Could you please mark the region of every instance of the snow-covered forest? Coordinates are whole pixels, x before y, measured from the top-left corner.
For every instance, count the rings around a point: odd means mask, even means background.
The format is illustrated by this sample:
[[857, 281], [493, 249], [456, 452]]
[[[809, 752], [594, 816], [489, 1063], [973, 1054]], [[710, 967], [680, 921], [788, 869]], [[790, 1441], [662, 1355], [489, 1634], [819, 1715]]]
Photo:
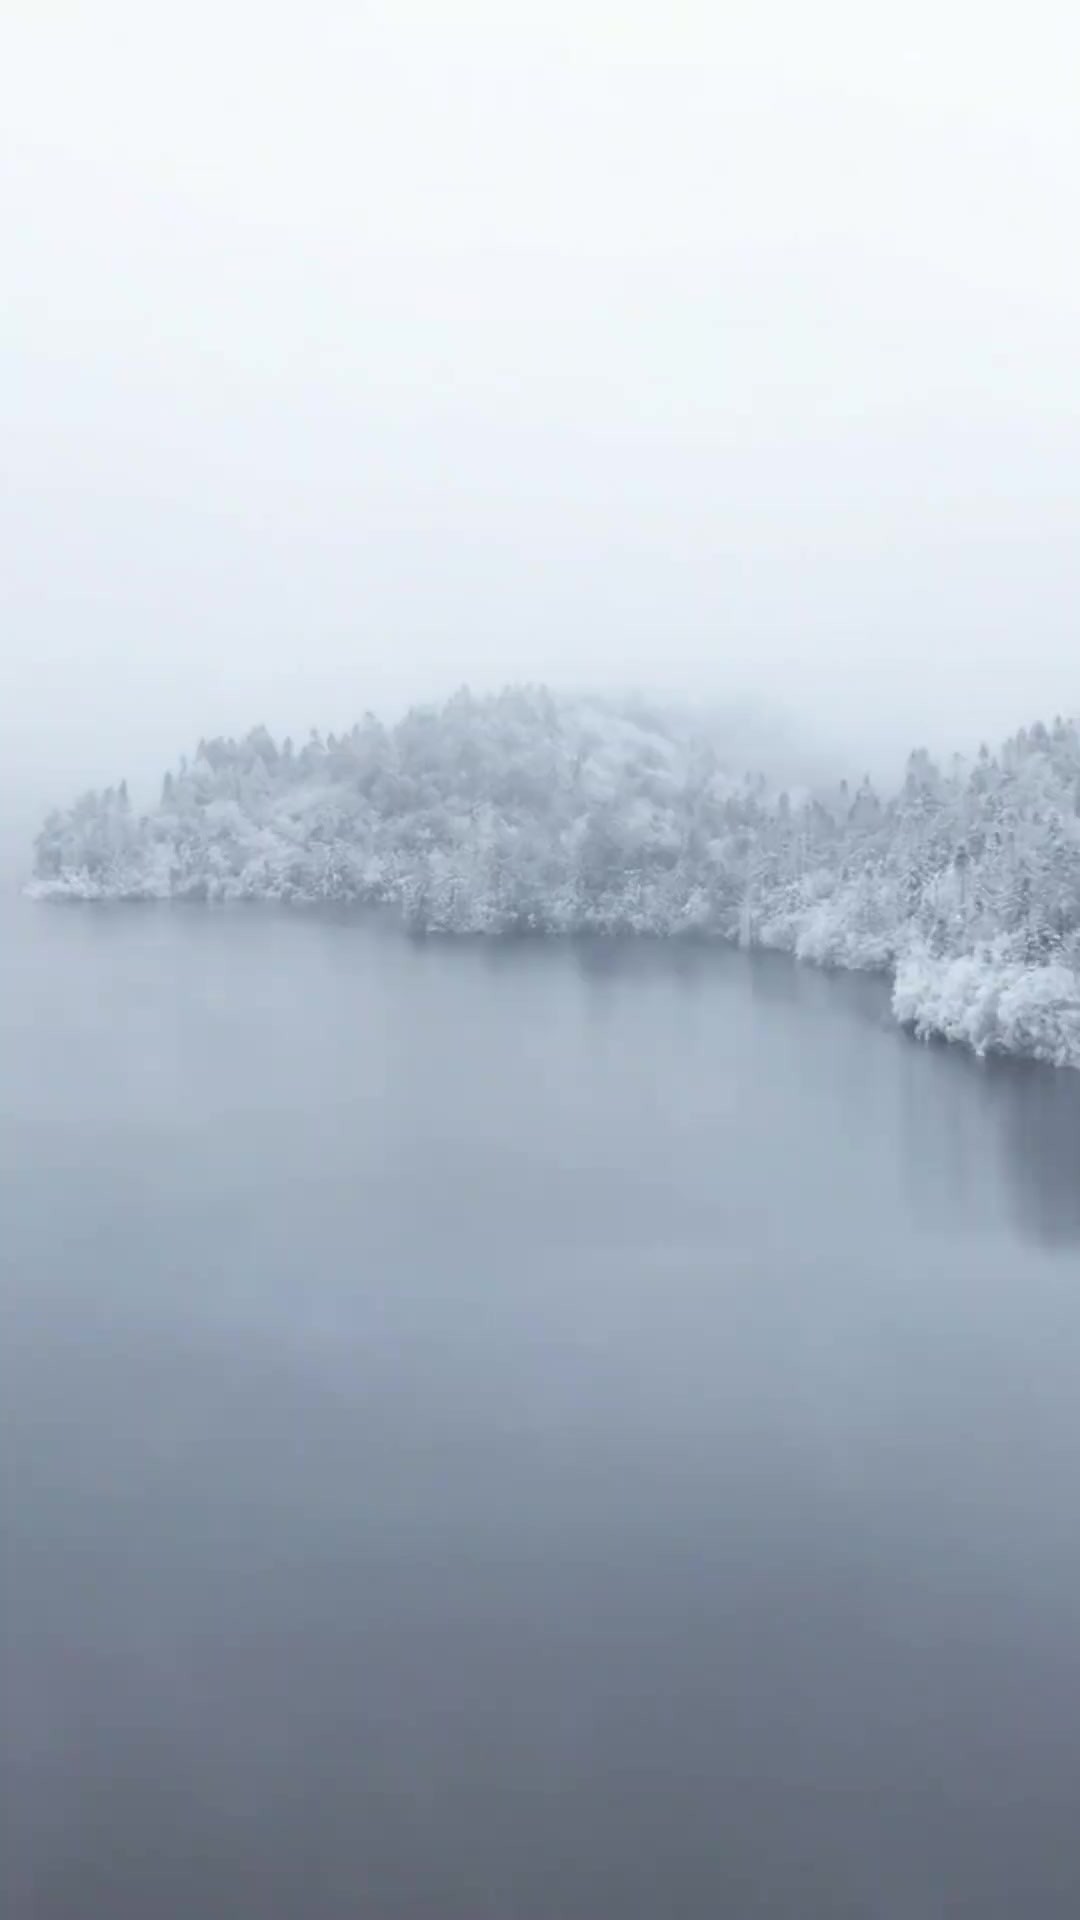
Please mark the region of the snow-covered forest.
[[49, 817], [38, 839], [32, 892], [46, 898], [328, 901], [393, 905], [416, 932], [693, 934], [788, 950], [818, 965], [892, 970], [894, 1013], [917, 1032], [1080, 1066], [1080, 732], [1072, 721], [1022, 730], [998, 751], [940, 768], [924, 751], [911, 754], [900, 791], [884, 798], [868, 783], [791, 794], [725, 765], [710, 737], [643, 705], [565, 700], [530, 686], [479, 699], [464, 690], [440, 707], [414, 709], [392, 728], [368, 716], [349, 732], [278, 744], [260, 727], [240, 741], [211, 739], [164, 781], [158, 806], [137, 816], [122, 783]]

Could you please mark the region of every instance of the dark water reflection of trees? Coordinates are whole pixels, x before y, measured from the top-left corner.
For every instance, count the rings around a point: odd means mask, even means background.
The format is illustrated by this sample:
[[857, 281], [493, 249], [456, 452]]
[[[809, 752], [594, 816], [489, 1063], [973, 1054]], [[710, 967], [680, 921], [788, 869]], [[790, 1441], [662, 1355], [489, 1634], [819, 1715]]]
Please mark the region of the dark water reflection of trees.
[[[1024, 1238], [1047, 1249], [1080, 1244], [1080, 1072], [995, 1055], [979, 1060], [964, 1049], [941, 1042], [920, 1043], [895, 1029], [898, 1074], [902, 1088], [908, 1167], [920, 1201], [931, 1206], [964, 1191], [974, 1211], [1006, 1211]], [[837, 996], [860, 1018], [881, 1029], [890, 1025], [885, 984], [870, 976], [833, 976], [808, 991]], [[770, 981], [768, 992], [795, 995], [808, 992], [803, 970], [795, 970], [795, 982]]]
[[[874, 974], [828, 973], [794, 964], [787, 955], [733, 955], [700, 943], [646, 942], [628, 956], [627, 942], [597, 940], [576, 944], [580, 965], [599, 980], [631, 966], [646, 971], [659, 967], [693, 987], [702, 986], [719, 964], [745, 969], [752, 1000], [790, 1016], [801, 1011], [829, 1019], [836, 1070], [858, 1079], [870, 1072], [896, 1078], [899, 1126], [913, 1207], [927, 1218], [955, 1211], [958, 1196], [964, 1196], [973, 1217], [1006, 1213], [1024, 1239], [1049, 1250], [1080, 1244], [1080, 1072], [1004, 1057], [976, 1058], [964, 1049], [938, 1042], [921, 1044], [896, 1028], [890, 1017], [888, 983]], [[872, 1062], [864, 1042], [874, 1036], [875, 1052]]]

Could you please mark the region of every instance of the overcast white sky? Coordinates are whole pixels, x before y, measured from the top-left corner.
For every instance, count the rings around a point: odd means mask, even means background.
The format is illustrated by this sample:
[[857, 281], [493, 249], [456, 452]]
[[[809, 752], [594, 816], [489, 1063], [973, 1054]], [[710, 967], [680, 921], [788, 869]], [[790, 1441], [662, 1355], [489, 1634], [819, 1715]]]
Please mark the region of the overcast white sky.
[[830, 739], [965, 741], [1080, 702], [1078, 487], [1080, 473], [1080, 23], [1073, 5], [905, 4], [595, 0], [184, 1], [7, 0], [0, 36], [3, 243], [2, 753], [37, 794], [169, 761], [203, 731], [346, 724], [365, 707], [521, 676], [723, 693], [733, 686], [782, 701]]

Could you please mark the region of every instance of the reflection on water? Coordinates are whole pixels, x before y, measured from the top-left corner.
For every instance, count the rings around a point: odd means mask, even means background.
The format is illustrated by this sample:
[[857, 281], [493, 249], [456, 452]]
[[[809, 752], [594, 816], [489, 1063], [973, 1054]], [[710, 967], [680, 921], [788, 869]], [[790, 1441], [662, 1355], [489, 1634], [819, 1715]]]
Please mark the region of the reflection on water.
[[890, 1025], [884, 985], [692, 944], [410, 942], [371, 922], [240, 913], [23, 911], [7, 927], [10, 990], [0, 998], [2, 1220], [4, 1920], [276, 1920], [419, 1920], [646, 1920], [768, 1913], [789, 1920], [938, 1920], [945, 1914], [1073, 1920], [1080, 1909], [1074, 1785], [1080, 1776], [1080, 1513], [1069, 1495], [1080, 1438], [1080, 1077], [917, 1045]]
[[[965, 1209], [973, 1220], [995, 1221], [1003, 1204], [1009, 1209], [1015, 1231], [1041, 1246], [1063, 1247], [1080, 1241], [1080, 1073], [1054, 1070], [1039, 1063], [996, 1057], [979, 1060], [965, 1050], [939, 1042], [917, 1043], [891, 1023], [887, 985], [874, 975], [829, 973], [793, 966], [785, 956], [752, 956], [747, 962], [752, 996], [767, 1003], [801, 1006], [817, 1014], [858, 1021], [891, 1038], [894, 1055], [887, 1070], [897, 1099], [904, 1160], [912, 1203], [942, 1224]], [[864, 1072], [881, 1072], [881, 1048], [862, 1058]]]
[[1064, 1246], [1080, 1240], [1080, 1074], [1073, 1072], [1049, 1072], [1035, 1064], [989, 1061], [984, 1065], [988, 1104], [996, 1119], [1004, 1175], [1010, 1184], [1016, 1222], [1022, 1232], [1046, 1246]]

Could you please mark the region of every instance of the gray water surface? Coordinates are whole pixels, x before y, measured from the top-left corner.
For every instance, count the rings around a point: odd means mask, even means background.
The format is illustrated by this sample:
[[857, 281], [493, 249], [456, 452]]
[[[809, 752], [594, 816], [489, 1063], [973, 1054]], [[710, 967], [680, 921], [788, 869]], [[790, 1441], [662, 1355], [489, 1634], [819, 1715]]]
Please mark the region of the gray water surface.
[[2, 1006], [3, 1809], [7, 1920], [718, 1920], [895, 1920], [1080, 1914], [1080, 1078], [921, 1048], [888, 1026], [881, 985], [673, 945], [415, 944], [371, 924], [239, 910], [60, 910], [21, 905], [6, 915]]

